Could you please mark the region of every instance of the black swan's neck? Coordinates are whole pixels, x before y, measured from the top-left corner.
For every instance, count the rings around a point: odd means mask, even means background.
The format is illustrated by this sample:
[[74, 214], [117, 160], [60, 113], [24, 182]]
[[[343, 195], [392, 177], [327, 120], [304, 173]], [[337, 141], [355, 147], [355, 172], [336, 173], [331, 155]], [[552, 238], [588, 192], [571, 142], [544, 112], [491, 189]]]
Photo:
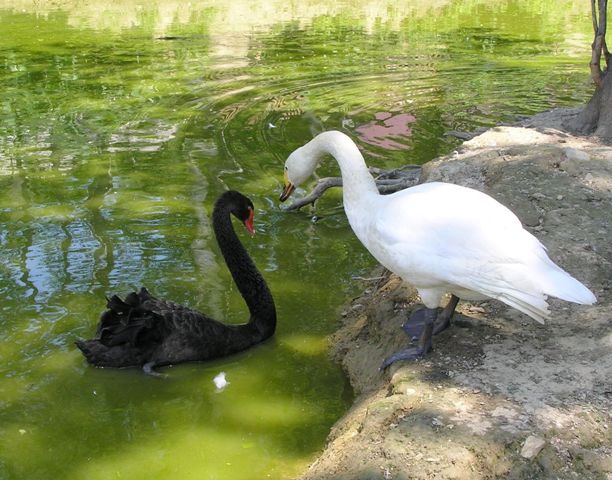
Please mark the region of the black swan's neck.
[[273, 335], [276, 327], [276, 313], [273, 298], [264, 279], [254, 264], [235, 232], [230, 217], [231, 205], [218, 201], [213, 212], [213, 228], [217, 242], [234, 281], [246, 303], [250, 313], [250, 319], [248, 324], [241, 326], [252, 331], [258, 336], [260, 341]]

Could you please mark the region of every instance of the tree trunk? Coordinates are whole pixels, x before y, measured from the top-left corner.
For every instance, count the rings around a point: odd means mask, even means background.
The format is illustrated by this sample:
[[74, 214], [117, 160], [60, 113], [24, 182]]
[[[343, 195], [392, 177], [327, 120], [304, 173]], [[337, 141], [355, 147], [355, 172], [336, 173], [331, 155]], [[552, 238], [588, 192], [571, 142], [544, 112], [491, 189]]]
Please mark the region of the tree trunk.
[[607, 140], [608, 141], [612, 142], [612, 75], [608, 74], [604, 78], [602, 86], [596, 91], [592, 101], [596, 98], [599, 104], [599, 113], [597, 125], [594, 134]]
[[[595, 0], [591, 0], [593, 24], [595, 34], [592, 46], [592, 55], [590, 64], [592, 75], [596, 88], [594, 95], [577, 117], [568, 123], [567, 128], [582, 134], [592, 134], [612, 143], [612, 74], [609, 75], [611, 56], [607, 48], [605, 39], [607, 18], [607, 0], [598, 0], [598, 9], [595, 4]], [[600, 60], [603, 56], [606, 65], [605, 69], [601, 69]]]
[[609, 142], [612, 142], [612, 75], [605, 75], [601, 85], [596, 90], [593, 96], [589, 102], [574, 120], [568, 125], [570, 129], [581, 134], [592, 134], [600, 137]]

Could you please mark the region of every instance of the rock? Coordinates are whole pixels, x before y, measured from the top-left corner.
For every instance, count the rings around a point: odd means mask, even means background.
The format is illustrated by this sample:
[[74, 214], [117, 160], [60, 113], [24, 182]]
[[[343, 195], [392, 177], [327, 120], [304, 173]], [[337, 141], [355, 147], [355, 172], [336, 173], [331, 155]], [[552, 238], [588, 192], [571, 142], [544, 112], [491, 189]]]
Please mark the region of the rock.
[[521, 216], [521, 219], [524, 224], [524, 225], [534, 227], [539, 225], [540, 223], [540, 217], [537, 211], [531, 209], [523, 212]]
[[521, 456], [529, 460], [533, 460], [540, 452], [546, 444], [545, 440], [537, 436], [531, 435], [526, 440], [521, 450]]
[[563, 149], [563, 155], [567, 160], [581, 162], [585, 162], [590, 160], [590, 155], [586, 152], [573, 148], [568, 147]]
[[480, 313], [485, 313], [485, 309], [484, 308], [480, 306], [476, 306], [472, 305], [467, 309], [471, 312]]
[[576, 176], [580, 174], [585, 167], [585, 163], [590, 160], [590, 155], [586, 152], [573, 148], [567, 147], [562, 150], [562, 160], [560, 164], [561, 169], [571, 175]]
[[446, 425], [439, 419], [440, 418], [435, 417], [432, 420], [432, 425], [438, 427], [442, 427]]

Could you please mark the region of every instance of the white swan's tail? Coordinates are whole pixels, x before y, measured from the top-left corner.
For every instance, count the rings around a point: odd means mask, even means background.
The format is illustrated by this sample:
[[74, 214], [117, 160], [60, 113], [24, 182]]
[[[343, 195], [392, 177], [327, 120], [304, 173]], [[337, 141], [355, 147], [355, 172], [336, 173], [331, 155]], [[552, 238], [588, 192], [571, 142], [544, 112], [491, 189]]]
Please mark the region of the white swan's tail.
[[523, 292], [512, 292], [515, 294], [509, 293], [504, 293], [496, 296], [497, 299], [529, 316], [538, 322], [544, 324], [546, 320], [550, 320], [550, 313], [549, 306], [544, 295], [530, 295]]
[[542, 323], [551, 316], [546, 299], [550, 296], [575, 303], [590, 305], [596, 303], [596, 297], [588, 288], [557, 265], [548, 256], [545, 248], [533, 235], [529, 234], [521, 238], [524, 243], [524, 251], [531, 253], [523, 256], [522, 261], [513, 268], [506, 268], [502, 275], [507, 282], [506, 287], [500, 291], [499, 299]]
[[543, 248], [528, 262], [511, 265], [505, 264], [500, 266], [494, 281], [480, 283], [480, 291], [513, 307], [541, 323], [550, 318], [550, 312], [546, 297], [551, 296], [575, 303], [590, 305], [596, 303], [596, 297], [588, 288], [554, 263], [546, 254]]
[[580, 304], [593, 305], [596, 301], [596, 297], [588, 288], [548, 259], [548, 269], [546, 277], [543, 278], [542, 286], [545, 294], [576, 303]]

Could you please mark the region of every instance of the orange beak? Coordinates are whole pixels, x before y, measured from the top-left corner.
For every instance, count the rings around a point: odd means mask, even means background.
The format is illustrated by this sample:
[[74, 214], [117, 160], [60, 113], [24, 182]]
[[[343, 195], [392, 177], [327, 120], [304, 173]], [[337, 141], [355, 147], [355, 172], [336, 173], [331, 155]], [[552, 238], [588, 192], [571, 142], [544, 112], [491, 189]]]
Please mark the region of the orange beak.
[[291, 195], [295, 189], [294, 185], [289, 183], [289, 184], [285, 186], [279, 198], [280, 202], [284, 202]]
[[251, 236], [254, 236], [256, 232], [253, 223], [254, 216], [254, 212], [253, 209], [249, 208], [249, 216], [244, 222], [245, 227], [248, 232]]
[[287, 176], [287, 172], [285, 170], [284, 179], [284, 188], [279, 198], [280, 202], [284, 202], [291, 195], [295, 189], [295, 185], [294, 185], [288, 180]]

